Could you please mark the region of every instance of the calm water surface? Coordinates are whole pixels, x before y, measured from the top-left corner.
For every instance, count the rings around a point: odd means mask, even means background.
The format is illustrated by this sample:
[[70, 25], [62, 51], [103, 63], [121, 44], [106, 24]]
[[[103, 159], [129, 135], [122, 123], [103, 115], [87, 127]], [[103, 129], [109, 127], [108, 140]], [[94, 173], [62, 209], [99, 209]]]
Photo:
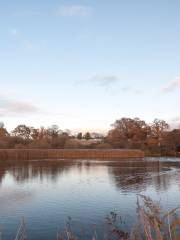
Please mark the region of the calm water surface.
[[94, 224], [96, 224], [97, 232], [101, 234], [103, 224], [103, 220], [112, 210], [123, 216], [126, 223], [125, 228], [130, 228], [134, 223], [136, 219], [136, 203], [138, 194], [144, 194], [150, 196], [152, 199], [160, 201], [165, 210], [173, 208], [180, 204], [180, 159], [176, 158], [147, 158], [145, 159], [137, 159], [111, 160], [107, 161], [97, 160], [92, 161], [84, 160], [54, 160], [32, 161], [27, 162], [19, 161], [0, 162], [0, 227], [3, 233], [3, 239], [7, 240], [14, 239], [20, 220], [23, 216], [26, 220], [28, 232], [28, 239], [44, 239], [56, 239], [56, 235], [57, 229], [63, 229], [67, 218], [71, 215], [73, 228], [80, 234], [83, 228], [86, 237], [81, 238], [84, 240], [90, 238]]

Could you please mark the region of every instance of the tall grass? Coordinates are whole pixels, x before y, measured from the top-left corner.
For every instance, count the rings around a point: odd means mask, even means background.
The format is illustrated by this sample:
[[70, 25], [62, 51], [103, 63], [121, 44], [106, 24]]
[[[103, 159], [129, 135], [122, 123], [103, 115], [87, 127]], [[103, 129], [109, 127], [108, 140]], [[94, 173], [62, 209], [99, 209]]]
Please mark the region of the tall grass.
[[32, 160], [37, 159], [35, 160], [44, 159], [61, 159], [59, 158], [68, 159], [97, 159], [97, 158], [101, 159], [105, 159], [116, 158], [116, 159], [123, 158], [140, 158], [144, 157], [144, 152], [140, 150], [136, 150], [106, 149], [0, 149], [0, 159], [3, 160]]
[[[109, 215], [106, 219], [106, 229], [108, 230], [106, 234], [103, 234], [103, 237], [98, 237], [96, 231], [92, 234], [91, 240], [96, 240], [100, 239], [105, 240], [180, 240], [180, 219], [178, 216], [177, 211], [180, 206], [167, 212], [163, 213], [159, 204], [155, 202], [150, 198], [139, 194], [137, 201], [137, 210], [138, 220], [130, 232], [126, 231], [123, 227], [123, 222], [121, 216], [119, 219], [116, 213], [112, 212]], [[71, 228], [71, 219], [69, 219], [64, 230], [57, 234], [57, 240], [76, 240], [79, 238], [73, 232]]]

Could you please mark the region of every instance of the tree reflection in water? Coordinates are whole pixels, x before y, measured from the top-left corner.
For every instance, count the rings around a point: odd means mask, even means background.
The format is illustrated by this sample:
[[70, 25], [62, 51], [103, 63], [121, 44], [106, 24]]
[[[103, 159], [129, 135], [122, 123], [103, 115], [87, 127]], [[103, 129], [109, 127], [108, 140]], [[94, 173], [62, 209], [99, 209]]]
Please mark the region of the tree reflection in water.
[[108, 170], [111, 178], [117, 187], [123, 191], [129, 191], [138, 192], [146, 190], [149, 186], [153, 185], [157, 190], [167, 190], [169, 186], [173, 181], [177, 184], [180, 180], [179, 174], [180, 168], [180, 162], [164, 161], [159, 161], [156, 159], [152, 160], [146, 159], [140, 159], [136, 160], [126, 160], [118, 162], [109, 163], [109, 167]]
[[116, 160], [107, 161], [97, 160], [91, 161], [93, 160], [49, 160], [27, 161], [0, 161], [0, 183], [1, 183], [7, 172], [12, 176], [14, 180], [18, 182], [22, 182], [26, 181], [30, 179], [39, 178], [40, 180], [47, 179], [52, 181], [56, 181], [59, 176], [70, 170], [74, 168], [80, 172], [82, 168], [88, 171], [93, 170], [91, 171], [99, 170], [98, 166], [102, 166], [106, 167], [111, 180], [117, 187], [123, 191], [136, 191], [138, 192], [144, 190], [149, 186], [153, 184], [157, 190], [166, 190], [171, 182], [175, 181], [177, 184], [179, 180], [180, 162], [176, 161], [158, 161], [158, 159], [148, 160], [150, 159], [126, 159], [118, 161]]
[[32, 239], [53, 239], [54, 234], [58, 226], [63, 227], [65, 218], [70, 215], [78, 223], [83, 224], [88, 233], [88, 227], [92, 222], [101, 227], [101, 223], [105, 213], [116, 210], [124, 217], [129, 227], [133, 225], [133, 222], [136, 218], [136, 209], [137, 193], [142, 193], [155, 199], [163, 198], [163, 207], [170, 210], [179, 204], [180, 174], [180, 162], [173, 159], [149, 159], [142, 159], [100, 160], [49, 160], [27, 161], [0, 161], [0, 218], [4, 227], [9, 230], [5, 232], [5, 239], [11, 239], [17, 229], [17, 224], [20, 218], [24, 216], [28, 223], [28, 229], [32, 236]]
[[13, 161], [15, 160], [11, 161], [0, 162], [0, 181], [1, 183], [4, 177], [7, 172], [13, 177], [15, 181], [19, 182], [23, 182], [30, 179], [37, 178], [41, 179], [42, 180], [46, 178], [47, 178], [53, 181], [56, 181], [57, 177], [63, 173], [64, 172], [73, 167], [72, 161], [65, 160], [67, 161], [59, 160], [61, 161], [53, 160], [48, 160], [28, 161]]

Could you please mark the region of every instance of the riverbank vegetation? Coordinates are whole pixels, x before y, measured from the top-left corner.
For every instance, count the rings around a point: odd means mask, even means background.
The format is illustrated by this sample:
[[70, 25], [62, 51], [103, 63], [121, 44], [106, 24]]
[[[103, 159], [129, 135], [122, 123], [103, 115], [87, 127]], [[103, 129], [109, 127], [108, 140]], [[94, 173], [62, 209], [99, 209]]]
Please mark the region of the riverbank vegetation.
[[[179, 229], [180, 231], [180, 221], [179, 217], [177, 213], [179, 207], [165, 213], [161, 209], [160, 204], [154, 201], [150, 198], [143, 195], [139, 195], [137, 201], [137, 223], [133, 226], [131, 230], [126, 230], [126, 224], [123, 219], [123, 217], [117, 215], [116, 213], [112, 212], [106, 217], [105, 222], [105, 231], [101, 237], [97, 234], [96, 228], [95, 227], [93, 235], [92, 240], [102, 239], [107, 240], [178, 240], [180, 236]], [[79, 239], [75, 234], [72, 229], [71, 222], [71, 218], [69, 218], [66, 224], [65, 230], [57, 234], [57, 240], [75, 240]]]
[[82, 148], [91, 149], [108, 149], [112, 148], [133, 149], [140, 149], [144, 151], [148, 154], [173, 155], [177, 152], [180, 152], [180, 129], [171, 130], [168, 124], [163, 120], [156, 119], [150, 124], [146, 123], [145, 121], [138, 118], [130, 119], [132, 118], [122, 118], [114, 122], [110, 131], [105, 135], [97, 133], [90, 133], [88, 132], [84, 133], [80, 132], [76, 134], [72, 134], [69, 130], [63, 131], [57, 125], [53, 125], [47, 128], [44, 127], [36, 128], [24, 125], [18, 125], [12, 132], [8, 132], [4, 124], [0, 123], [0, 148], [3, 149], [42, 149], [84, 149]]

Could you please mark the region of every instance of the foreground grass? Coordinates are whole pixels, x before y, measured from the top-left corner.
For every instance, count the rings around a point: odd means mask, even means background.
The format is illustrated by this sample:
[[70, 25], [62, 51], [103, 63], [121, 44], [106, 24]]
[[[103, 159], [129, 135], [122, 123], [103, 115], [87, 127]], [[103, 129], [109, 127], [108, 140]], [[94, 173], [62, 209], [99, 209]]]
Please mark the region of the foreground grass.
[[[112, 212], [107, 216], [106, 221], [106, 230], [103, 234], [103, 236], [98, 236], [95, 228], [92, 235], [91, 240], [96, 240], [100, 239], [105, 240], [180, 240], [180, 219], [177, 212], [180, 206], [165, 213], [161, 211], [160, 205], [149, 198], [143, 195], [139, 195], [137, 201], [137, 214], [138, 220], [130, 232], [123, 229], [124, 224], [121, 217], [118, 217], [116, 213]], [[72, 231], [72, 225], [71, 218], [69, 218], [64, 229], [57, 233], [57, 240], [76, 240], [80, 239], [76, 236], [76, 233]], [[27, 239], [26, 232], [25, 224], [23, 220], [18, 230], [15, 240], [23, 240]], [[83, 240], [86, 237], [82, 237]]]
[[[133, 228], [131, 232], [127, 232], [121, 227], [123, 222], [121, 218], [118, 218], [117, 214], [113, 212], [106, 218], [107, 230], [103, 237], [98, 237], [96, 232], [94, 229], [94, 233], [92, 237], [92, 240], [104, 239], [105, 240], [115, 239], [120, 240], [139, 240], [143, 239], [150, 240], [180, 240], [180, 220], [177, 213], [178, 207], [166, 213], [162, 213], [159, 204], [153, 201], [148, 197], [140, 195], [137, 201], [137, 206], [138, 222]], [[78, 239], [71, 229], [71, 219], [69, 219], [66, 225], [66, 228], [61, 232], [57, 234], [57, 240], [76, 240]]]

